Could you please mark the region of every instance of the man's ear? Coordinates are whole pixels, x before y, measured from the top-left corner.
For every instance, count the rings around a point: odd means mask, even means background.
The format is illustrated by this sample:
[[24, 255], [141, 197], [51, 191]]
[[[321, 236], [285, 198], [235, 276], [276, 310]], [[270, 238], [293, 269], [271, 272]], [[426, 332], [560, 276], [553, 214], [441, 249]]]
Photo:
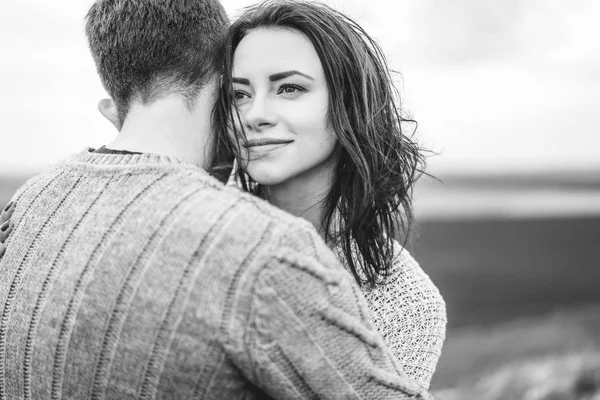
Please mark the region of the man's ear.
[[118, 131], [120, 131], [122, 126], [118, 114], [117, 108], [115, 102], [110, 98], [104, 98], [99, 101], [98, 105], [98, 109], [103, 116], [113, 124]]

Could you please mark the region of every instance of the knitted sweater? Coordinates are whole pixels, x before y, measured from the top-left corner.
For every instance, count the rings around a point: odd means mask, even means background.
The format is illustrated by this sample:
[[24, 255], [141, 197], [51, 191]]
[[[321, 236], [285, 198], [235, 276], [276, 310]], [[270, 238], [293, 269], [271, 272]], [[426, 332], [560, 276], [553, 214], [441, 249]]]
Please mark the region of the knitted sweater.
[[259, 199], [224, 186], [193, 165], [172, 158], [154, 155], [111, 155], [83, 152], [30, 181], [15, 195], [14, 228], [0, 264], [0, 399], [247, 399], [266, 398], [289, 399], [410, 399], [429, 396], [406, 376], [370, 320], [368, 307], [356, 283], [308, 223], [275, 209]]
[[[407, 250], [402, 247], [398, 242], [394, 240], [394, 250], [395, 256], [392, 270], [385, 285], [378, 285], [371, 289], [363, 287], [362, 292], [366, 299], [376, 327], [408, 376], [424, 388], [428, 389], [439, 359], [445, 338], [447, 321], [445, 301], [435, 285]], [[331, 248], [346, 267], [345, 256], [341, 248]], [[233, 174], [227, 184], [232, 187], [241, 187]]]
[[445, 337], [447, 320], [445, 303], [438, 289], [406, 249], [403, 249], [399, 243], [395, 242], [396, 257], [392, 271], [386, 284], [377, 286], [371, 290], [363, 288], [363, 293], [372, 312], [375, 326], [383, 336], [386, 343], [400, 362], [407, 375], [425, 388], [429, 388], [430, 382], [440, 356]]

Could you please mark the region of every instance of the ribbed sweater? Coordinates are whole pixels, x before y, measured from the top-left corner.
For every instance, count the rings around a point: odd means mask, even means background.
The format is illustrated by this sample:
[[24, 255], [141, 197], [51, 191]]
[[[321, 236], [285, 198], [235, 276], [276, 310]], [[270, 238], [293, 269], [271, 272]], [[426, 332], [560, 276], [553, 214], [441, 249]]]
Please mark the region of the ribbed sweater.
[[365, 299], [353, 279], [306, 221], [291, 216], [254, 197], [226, 187], [195, 166], [178, 159], [149, 154], [135, 155], [96, 154], [86, 150], [27, 182], [15, 196], [14, 228], [0, 265], [0, 399], [314, 399], [423, 399], [429, 395], [407, 377], [373, 325]]
[[[394, 240], [394, 260], [386, 284], [378, 284], [374, 288], [360, 287], [366, 299], [376, 327], [408, 376], [425, 389], [429, 387], [441, 353], [446, 334], [447, 319], [445, 302], [437, 287], [408, 251]], [[334, 252], [346, 267], [348, 267], [345, 255], [341, 247], [331, 247]], [[241, 188], [236, 175], [232, 174], [228, 182], [229, 186]], [[354, 251], [357, 263], [360, 260], [357, 255], [358, 251], [355, 247]]]

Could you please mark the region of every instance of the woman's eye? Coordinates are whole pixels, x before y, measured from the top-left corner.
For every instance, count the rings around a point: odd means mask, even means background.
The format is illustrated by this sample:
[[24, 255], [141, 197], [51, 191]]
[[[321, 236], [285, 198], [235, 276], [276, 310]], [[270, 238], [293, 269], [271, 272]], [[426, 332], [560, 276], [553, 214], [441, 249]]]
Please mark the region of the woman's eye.
[[286, 84], [281, 86], [278, 91], [278, 94], [293, 95], [300, 94], [298, 93], [306, 91], [305, 89], [297, 85], [290, 84]]
[[241, 91], [237, 90], [239, 91], [234, 91], [234, 99], [237, 101], [242, 100], [245, 98], [249, 97], [249, 95], [245, 92]]

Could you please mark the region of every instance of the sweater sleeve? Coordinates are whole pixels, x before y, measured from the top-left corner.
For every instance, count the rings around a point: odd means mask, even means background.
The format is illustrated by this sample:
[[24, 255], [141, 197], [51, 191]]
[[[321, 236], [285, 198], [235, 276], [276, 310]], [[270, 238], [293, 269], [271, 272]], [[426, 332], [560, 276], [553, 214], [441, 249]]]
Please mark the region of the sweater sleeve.
[[364, 293], [368, 304], [373, 316], [375, 325], [409, 377], [417, 382], [424, 388], [428, 388], [440, 356], [445, 337], [447, 321], [445, 303], [438, 289], [406, 249], [404, 249], [396, 241], [394, 267], [387, 284], [378, 286]]
[[385, 345], [382, 338], [371, 322], [366, 303], [357, 285], [342, 267], [332, 268], [293, 252], [288, 252], [271, 259], [258, 275], [253, 286], [252, 304], [244, 338], [247, 361], [238, 365], [252, 382], [275, 399], [312, 399], [317, 398], [338, 399], [426, 399], [430, 396], [415, 383], [410, 381]]

